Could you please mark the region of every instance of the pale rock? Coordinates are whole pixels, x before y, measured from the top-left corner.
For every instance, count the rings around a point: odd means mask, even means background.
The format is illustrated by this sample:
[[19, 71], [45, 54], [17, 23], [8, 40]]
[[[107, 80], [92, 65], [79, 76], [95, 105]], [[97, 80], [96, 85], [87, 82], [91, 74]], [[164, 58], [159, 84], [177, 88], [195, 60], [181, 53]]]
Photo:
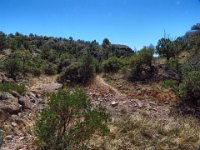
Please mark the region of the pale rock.
[[114, 101], [112, 101], [111, 104], [112, 107], [116, 107], [118, 104], [118, 102]]
[[13, 122], [10, 124], [14, 127], [18, 126], [17, 125], [17, 123]]
[[7, 135], [5, 138], [5, 140], [12, 140], [13, 139], [12, 135]]

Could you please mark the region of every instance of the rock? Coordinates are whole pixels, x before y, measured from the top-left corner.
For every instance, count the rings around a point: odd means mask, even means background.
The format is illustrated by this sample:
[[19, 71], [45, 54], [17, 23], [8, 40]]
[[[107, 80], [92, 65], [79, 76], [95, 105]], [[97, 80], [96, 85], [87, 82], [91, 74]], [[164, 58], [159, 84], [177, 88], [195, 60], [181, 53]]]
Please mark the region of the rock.
[[5, 137], [5, 140], [12, 140], [13, 139], [12, 135], [9, 135]]
[[118, 102], [114, 101], [112, 101], [111, 104], [112, 107], [116, 107], [118, 104]]
[[5, 100], [13, 98], [13, 97], [10, 93], [6, 92], [0, 92], [0, 100]]
[[148, 103], [152, 106], [155, 106], [157, 104], [154, 102], [150, 102]]
[[31, 107], [31, 105], [28, 99], [24, 97], [22, 97], [18, 99], [18, 102], [21, 106], [22, 104], [22, 110], [26, 109]]
[[59, 89], [63, 87], [63, 84], [57, 83], [48, 83], [50, 84], [45, 84], [43, 87], [44, 92], [52, 92]]
[[23, 137], [20, 137], [19, 139], [20, 141], [26, 138]]
[[14, 127], [18, 126], [17, 125], [17, 123], [13, 122], [10, 124]]
[[143, 107], [143, 103], [142, 102], [138, 100], [134, 100], [137, 104], [138, 107], [141, 108]]
[[15, 97], [20, 98], [21, 96], [18, 92], [14, 91], [11, 91], [11, 94]]
[[30, 98], [35, 98], [37, 96], [32, 92], [27, 92], [27, 96]]
[[157, 111], [157, 109], [155, 108], [149, 108], [149, 110]]
[[12, 98], [10, 99], [9, 99], [2, 103], [0, 103], [0, 108], [4, 113], [12, 115], [13, 114], [17, 114], [22, 110], [22, 106], [20, 104], [19, 106], [18, 99], [16, 98]]
[[25, 101], [26, 100], [22, 97], [18, 99], [18, 103], [21, 105], [23, 110], [24, 110], [26, 106]]

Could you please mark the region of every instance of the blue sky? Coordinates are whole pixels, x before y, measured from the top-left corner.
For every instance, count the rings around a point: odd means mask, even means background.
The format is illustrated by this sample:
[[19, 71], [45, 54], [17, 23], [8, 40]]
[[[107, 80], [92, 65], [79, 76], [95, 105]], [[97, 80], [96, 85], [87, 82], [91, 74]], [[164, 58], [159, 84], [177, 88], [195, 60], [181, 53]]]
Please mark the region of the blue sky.
[[64, 37], [69, 37], [71, 36], [75, 39], [90, 40], [97, 40], [100, 44], [105, 37], [113, 43], [118, 43], [125, 44], [133, 48], [135, 47], [139, 49], [145, 45], [156, 44], [159, 38], [163, 37], [165, 31], [172, 38], [182, 35], [189, 30], [191, 26], [199, 22], [200, 24], [200, 0], [0, 0], [0, 30], [6, 33], [14, 33], [17, 31], [24, 34], [35, 33], [33, 34]]

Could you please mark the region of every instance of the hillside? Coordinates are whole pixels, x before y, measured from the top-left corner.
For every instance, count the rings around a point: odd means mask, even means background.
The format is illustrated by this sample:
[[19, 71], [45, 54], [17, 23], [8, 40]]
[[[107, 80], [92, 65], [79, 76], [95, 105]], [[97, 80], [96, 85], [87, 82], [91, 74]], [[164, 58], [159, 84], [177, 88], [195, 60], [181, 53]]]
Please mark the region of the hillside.
[[[200, 114], [200, 76], [199, 29], [193, 27], [199, 27], [199, 24], [192, 27], [193, 32], [186, 33], [185, 35], [174, 40], [167, 38], [161, 38], [156, 46], [145, 46], [140, 50], [135, 52], [127, 46], [119, 44], [112, 44], [106, 37], [101, 44], [94, 41], [90, 42], [86, 41], [61, 38], [41, 36], [30, 34], [29, 36], [18, 33], [6, 35], [2, 31], [0, 35], [0, 150], [53, 150], [76, 149], [119, 150], [193, 150], [199, 149], [200, 143], [200, 124], [199, 120]], [[154, 56], [155, 52], [159, 55], [156, 59]]]

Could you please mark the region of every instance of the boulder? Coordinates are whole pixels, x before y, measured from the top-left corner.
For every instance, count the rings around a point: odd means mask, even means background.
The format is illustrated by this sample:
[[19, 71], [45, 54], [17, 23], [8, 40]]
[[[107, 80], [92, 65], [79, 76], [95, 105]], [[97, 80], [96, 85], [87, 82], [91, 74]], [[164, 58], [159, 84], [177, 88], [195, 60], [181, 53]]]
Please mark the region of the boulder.
[[0, 100], [5, 100], [13, 98], [13, 97], [10, 93], [6, 92], [1, 92], [0, 90]]
[[50, 84], [45, 84], [43, 87], [43, 91], [46, 92], [52, 92], [59, 89], [63, 87], [63, 84], [57, 83], [48, 83]]
[[1, 104], [0, 102], [0, 110], [1, 110], [6, 114], [10, 114], [10, 115], [14, 114], [18, 114], [22, 109], [22, 107], [18, 102], [18, 98], [9, 98], [11, 99], [7, 99], [7, 100], [2, 102]]
[[18, 103], [22, 106], [22, 110], [26, 109], [30, 109], [31, 105], [30, 103], [30, 99], [27, 99], [26, 97], [22, 97], [18, 99]]

